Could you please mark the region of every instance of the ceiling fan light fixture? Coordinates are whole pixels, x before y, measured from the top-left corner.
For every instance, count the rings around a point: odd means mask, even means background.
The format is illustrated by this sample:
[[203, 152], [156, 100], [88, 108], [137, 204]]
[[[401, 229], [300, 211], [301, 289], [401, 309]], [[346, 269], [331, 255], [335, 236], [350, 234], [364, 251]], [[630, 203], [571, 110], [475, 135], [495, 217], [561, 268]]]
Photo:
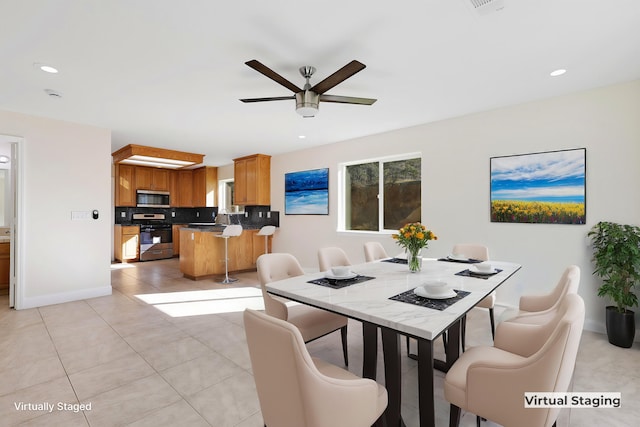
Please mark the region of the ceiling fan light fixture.
[[304, 117], [314, 117], [318, 113], [319, 95], [314, 92], [309, 90], [305, 90], [296, 94], [296, 112], [300, 115]]

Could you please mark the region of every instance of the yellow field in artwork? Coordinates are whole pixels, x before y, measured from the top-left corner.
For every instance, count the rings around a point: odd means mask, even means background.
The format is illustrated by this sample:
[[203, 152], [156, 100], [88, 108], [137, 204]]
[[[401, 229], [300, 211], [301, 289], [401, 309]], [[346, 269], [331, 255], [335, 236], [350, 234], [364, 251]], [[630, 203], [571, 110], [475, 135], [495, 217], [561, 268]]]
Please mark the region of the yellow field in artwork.
[[544, 223], [575, 224], [584, 224], [586, 219], [584, 203], [567, 203], [527, 201], [507, 200], [495, 200], [491, 202], [491, 222]]

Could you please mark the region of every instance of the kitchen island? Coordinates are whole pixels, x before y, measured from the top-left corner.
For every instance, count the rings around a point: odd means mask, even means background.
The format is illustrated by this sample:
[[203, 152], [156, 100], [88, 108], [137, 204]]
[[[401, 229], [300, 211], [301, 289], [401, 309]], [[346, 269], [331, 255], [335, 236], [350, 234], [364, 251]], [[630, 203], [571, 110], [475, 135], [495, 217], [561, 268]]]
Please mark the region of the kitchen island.
[[[199, 225], [190, 225], [180, 230], [180, 270], [186, 278], [197, 280], [223, 276], [225, 272], [225, 239], [218, 237], [224, 231], [224, 226], [211, 224], [210, 226], [197, 224]], [[228, 238], [229, 272], [247, 271], [256, 270], [256, 259], [265, 252], [264, 236], [258, 236], [259, 228], [245, 228], [240, 236]], [[272, 236], [270, 236], [268, 244], [270, 249]]]

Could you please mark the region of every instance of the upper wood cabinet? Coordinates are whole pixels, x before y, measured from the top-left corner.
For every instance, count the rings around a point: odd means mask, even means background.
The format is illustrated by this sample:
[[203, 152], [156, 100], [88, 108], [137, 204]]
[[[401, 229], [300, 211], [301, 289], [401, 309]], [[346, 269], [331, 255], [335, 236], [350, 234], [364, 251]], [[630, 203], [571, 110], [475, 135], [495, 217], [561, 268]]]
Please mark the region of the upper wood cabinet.
[[148, 190], [169, 191], [169, 170], [157, 168], [143, 167], [138, 166], [136, 169], [136, 189]]
[[193, 207], [193, 170], [181, 170], [177, 172], [177, 193], [175, 196], [171, 196], [176, 200], [176, 207]]
[[135, 166], [119, 164], [115, 164], [115, 206], [132, 207], [136, 206], [136, 194], [135, 171]]
[[193, 205], [196, 207], [210, 207], [217, 206], [216, 194], [217, 188], [217, 167], [202, 167], [197, 169], [193, 170]]
[[203, 167], [192, 170], [172, 170], [120, 164], [116, 164], [114, 172], [116, 181], [115, 192], [115, 206], [122, 207], [136, 207], [136, 190], [146, 190], [169, 191], [171, 207], [210, 207], [217, 206], [217, 167]]
[[271, 156], [260, 154], [256, 154], [250, 156], [234, 159], [234, 204], [239, 205], [270, 205], [270, 160]]

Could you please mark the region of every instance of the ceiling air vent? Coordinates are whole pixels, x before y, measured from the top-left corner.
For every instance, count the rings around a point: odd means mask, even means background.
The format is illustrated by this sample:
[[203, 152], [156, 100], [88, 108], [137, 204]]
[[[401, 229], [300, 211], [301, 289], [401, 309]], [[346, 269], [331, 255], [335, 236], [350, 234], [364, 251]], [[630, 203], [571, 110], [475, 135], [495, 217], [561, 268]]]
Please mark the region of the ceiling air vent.
[[469, 6], [479, 14], [485, 14], [494, 12], [502, 10], [504, 7], [504, 0], [464, 0]]

